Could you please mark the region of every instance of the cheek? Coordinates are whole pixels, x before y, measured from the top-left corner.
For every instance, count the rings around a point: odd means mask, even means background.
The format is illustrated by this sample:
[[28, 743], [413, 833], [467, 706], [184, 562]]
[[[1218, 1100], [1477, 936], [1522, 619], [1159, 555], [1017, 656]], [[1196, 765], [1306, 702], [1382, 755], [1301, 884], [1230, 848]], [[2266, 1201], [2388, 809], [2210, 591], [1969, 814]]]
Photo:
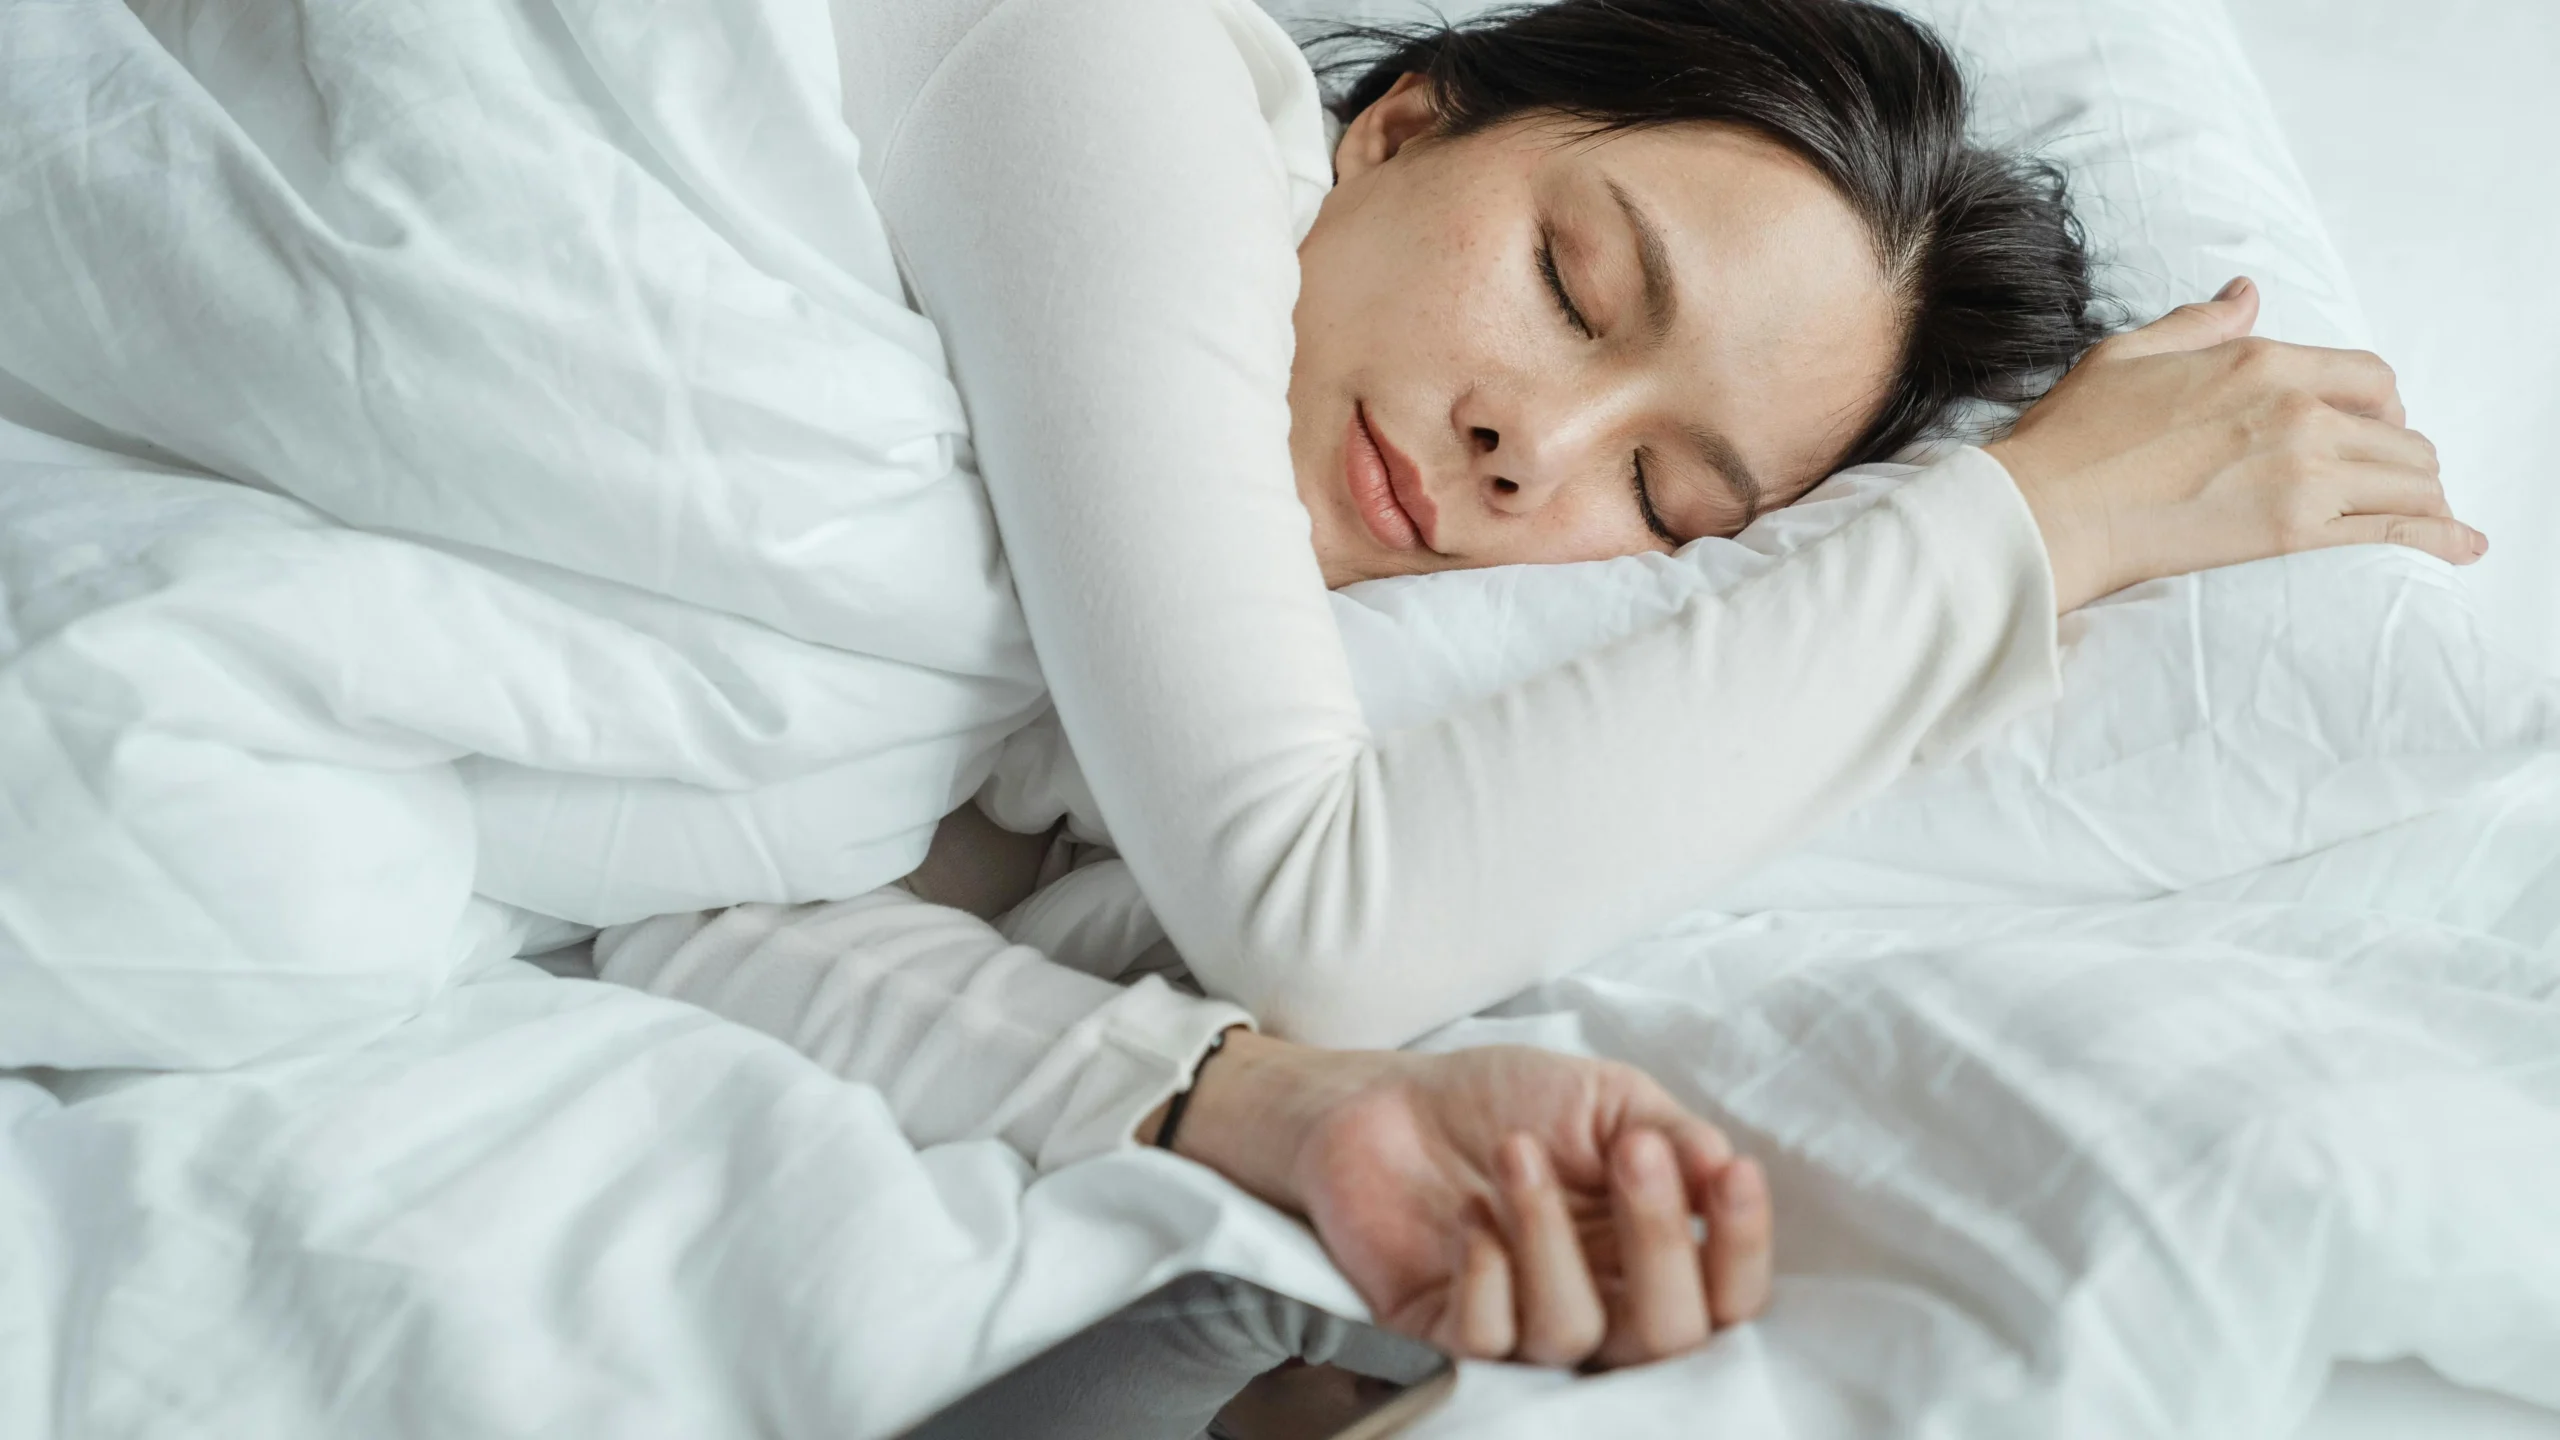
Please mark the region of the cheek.
[[1478, 357], [1489, 366], [1520, 361], [1545, 337], [1546, 303], [1536, 274], [1527, 224], [1513, 212], [1461, 205], [1439, 214], [1429, 232], [1415, 237], [1416, 267], [1411, 303], [1428, 311], [1436, 334], [1454, 354]]
[[1502, 526], [1497, 540], [1482, 561], [1489, 564], [1552, 564], [1609, 559], [1638, 553], [1669, 550], [1644, 527], [1628, 494], [1600, 482], [1584, 482], [1540, 507], [1535, 513]]
[[1519, 256], [1518, 221], [1475, 195], [1441, 193], [1447, 186], [1423, 181], [1366, 208], [1342, 234], [1329, 264], [1338, 265], [1346, 282], [1331, 296], [1346, 329], [1360, 335], [1361, 358], [1442, 390], [1484, 383], [1525, 340], [1521, 294], [1529, 262]]

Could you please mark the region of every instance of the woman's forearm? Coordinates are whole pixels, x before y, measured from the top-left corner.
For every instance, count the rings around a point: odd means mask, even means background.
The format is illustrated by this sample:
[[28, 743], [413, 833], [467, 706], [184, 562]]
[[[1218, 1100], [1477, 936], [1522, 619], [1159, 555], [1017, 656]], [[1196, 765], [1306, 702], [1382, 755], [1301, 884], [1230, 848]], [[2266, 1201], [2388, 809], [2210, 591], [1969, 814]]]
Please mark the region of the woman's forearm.
[[978, 918], [890, 887], [852, 900], [807, 906], [745, 905], [721, 912], [667, 916], [605, 931], [595, 949], [600, 977], [696, 1005], [778, 1037], [842, 1078], [879, 1089], [908, 1137], [920, 1145], [982, 1136], [1003, 1139], [1044, 1170], [1125, 1146], [1149, 1111], [1189, 1083], [1198, 1059], [1220, 1032], [1250, 1018], [1231, 1005], [1184, 994], [1152, 978], [1124, 987], [1070, 969], [1007, 939]]

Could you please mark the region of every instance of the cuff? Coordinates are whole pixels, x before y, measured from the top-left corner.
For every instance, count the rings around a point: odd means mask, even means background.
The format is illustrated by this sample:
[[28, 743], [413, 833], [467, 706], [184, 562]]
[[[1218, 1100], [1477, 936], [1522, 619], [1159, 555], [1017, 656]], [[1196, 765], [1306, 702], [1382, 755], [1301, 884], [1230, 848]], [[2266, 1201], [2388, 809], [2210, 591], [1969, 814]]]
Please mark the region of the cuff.
[[1048, 1123], [1033, 1152], [1035, 1165], [1044, 1172], [1138, 1143], [1135, 1131], [1151, 1112], [1188, 1085], [1212, 1042], [1230, 1027], [1256, 1028], [1252, 1015], [1235, 1005], [1183, 994], [1152, 975], [1132, 985], [1089, 1018], [1095, 1027], [1093, 1047], [1079, 1068], [1062, 1110]]
[[1938, 559], [1952, 624], [1948, 642], [1981, 654], [1981, 677], [1939, 719], [1915, 750], [1916, 761], [1931, 765], [1947, 763], [1970, 750], [1996, 728], [2020, 714], [2051, 702], [2060, 692], [2060, 657], [2055, 585], [2041, 531], [2023, 495], [2001, 462], [1979, 447], [1965, 446], [1943, 457], [1902, 486], [1887, 502], [1901, 509]]

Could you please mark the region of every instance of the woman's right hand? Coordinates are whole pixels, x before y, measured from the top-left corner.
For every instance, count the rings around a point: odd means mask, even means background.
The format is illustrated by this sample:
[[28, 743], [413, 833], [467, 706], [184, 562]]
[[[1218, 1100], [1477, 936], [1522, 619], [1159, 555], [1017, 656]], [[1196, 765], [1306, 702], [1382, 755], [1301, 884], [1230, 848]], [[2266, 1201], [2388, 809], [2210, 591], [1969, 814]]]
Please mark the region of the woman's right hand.
[[2256, 287], [2242, 278], [2210, 301], [2182, 307], [2148, 326], [2099, 344], [2000, 441], [1985, 448], [2008, 469], [2041, 526], [2063, 611], [2142, 581], [2314, 548], [2376, 542], [2403, 544], [2464, 565], [2485, 554], [2487, 538], [2451, 516], [2442, 491], [2434, 446], [2407, 427], [2391, 369], [2370, 353], [2288, 345], [2249, 336], [2259, 311]]
[[[1703, 1345], [1717, 1329], [1754, 1318], [1770, 1301], [1774, 1211], [1762, 1169], [1643, 1073], [1621, 1064], [1513, 1045], [1431, 1054], [1313, 1049], [1238, 1029], [1199, 1073], [1175, 1143], [1179, 1153], [1208, 1165], [1264, 1199], [1308, 1217], [1329, 1252], [1384, 1325], [1461, 1356], [1570, 1367], [1636, 1365]], [[1162, 1112], [1139, 1132], [1155, 1134]]]

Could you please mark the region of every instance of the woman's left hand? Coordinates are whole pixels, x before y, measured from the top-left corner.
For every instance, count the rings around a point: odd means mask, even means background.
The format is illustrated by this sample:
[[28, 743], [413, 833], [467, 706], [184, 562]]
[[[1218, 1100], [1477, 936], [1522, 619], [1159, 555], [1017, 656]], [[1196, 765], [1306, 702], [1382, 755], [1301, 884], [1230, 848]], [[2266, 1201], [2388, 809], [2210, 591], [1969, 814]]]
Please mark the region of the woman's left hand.
[[1457, 1355], [1560, 1366], [1635, 1364], [1684, 1352], [1766, 1307], [1770, 1286], [1773, 1215], [1763, 1174], [1712, 1126], [1683, 1109], [1646, 1075], [1626, 1066], [1522, 1047], [1491, 1047], [1435, 1056], [1317, 1050], [1238, 1031], [1204, 1072], [1178, 1136], [1178, 1147], [1269, 1199], [1303, 1213], [1383, 1324]]

